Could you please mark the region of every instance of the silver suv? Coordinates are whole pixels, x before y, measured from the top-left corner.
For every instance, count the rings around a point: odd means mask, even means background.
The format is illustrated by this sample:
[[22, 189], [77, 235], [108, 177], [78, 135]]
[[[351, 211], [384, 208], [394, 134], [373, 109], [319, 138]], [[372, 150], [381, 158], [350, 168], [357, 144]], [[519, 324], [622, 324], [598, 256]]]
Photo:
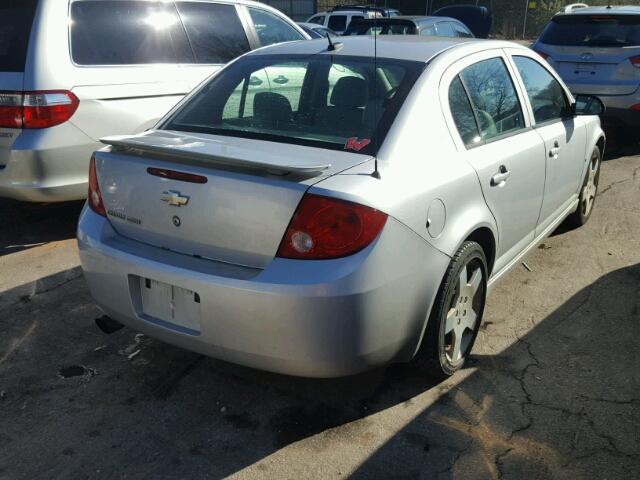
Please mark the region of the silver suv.
[[140, 132], [150, 128], [188, 92], [226, 62], [254, 48], [279, 42], [309, 38], [295, 23], [276, 10], [264, 4], [245, 0], [198, 1], [110, 0], [2, 0], [0, 7], [0, 196], [29, 201], [63, 201], [86, 198], [89, 160], [93, 151], [100, 148], [99, 138], [107, 135]]
[[584, 4], [576, 4], [555, 15], [532, 47], [554, 67], [574, 94], [586, 94], [597, 95], [607, 106], [604, 123], [609, 125], [636, 128], [640, 127], [640, 6], [589, 7]]

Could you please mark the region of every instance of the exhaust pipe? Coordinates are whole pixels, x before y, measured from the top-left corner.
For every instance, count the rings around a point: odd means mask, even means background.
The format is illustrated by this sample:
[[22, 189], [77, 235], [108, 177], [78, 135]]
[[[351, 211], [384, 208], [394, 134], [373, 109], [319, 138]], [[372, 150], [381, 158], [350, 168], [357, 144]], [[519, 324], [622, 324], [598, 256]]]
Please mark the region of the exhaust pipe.
[[102, 332], [106, 334], [111, 334], [123, 328], [125, 326], [117, 321], [105, 315], [95, 319], [95, 323]]

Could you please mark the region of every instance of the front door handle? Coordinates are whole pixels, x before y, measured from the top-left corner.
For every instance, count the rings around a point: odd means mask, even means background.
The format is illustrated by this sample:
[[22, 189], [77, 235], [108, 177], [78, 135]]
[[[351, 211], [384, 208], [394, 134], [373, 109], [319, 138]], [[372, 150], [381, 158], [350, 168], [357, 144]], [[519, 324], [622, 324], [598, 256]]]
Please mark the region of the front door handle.
[[554, 143], [554, 147], [549, 150], [549, 157], [552, 158], [557, 158], [560, 150], [559, 144], [557, 141]]
[[491, 179], [491, 186], [502, 186], [506, 181], [510, 177], [511, 173], [503, 164], [499, 168], [499, 173], [495, 174]]

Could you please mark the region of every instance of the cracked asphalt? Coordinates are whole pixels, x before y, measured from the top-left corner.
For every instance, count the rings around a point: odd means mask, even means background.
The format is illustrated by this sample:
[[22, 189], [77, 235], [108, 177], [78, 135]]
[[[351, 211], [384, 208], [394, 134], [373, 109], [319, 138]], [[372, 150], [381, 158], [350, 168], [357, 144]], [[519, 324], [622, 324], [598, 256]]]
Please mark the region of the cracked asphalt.
[[81, 205], [24, 205], [0, 199], [0, 479], [232, 478], [583, 479], [639, 479], [640, 471], [640, 148], [628, 148], [603, 162], [599, 194], [590, 223], [578, 230], [560, 229], [524, 259], [531, 271], [520, 265], [500, 281], [491, 294], [470, 366], [441, 384], [411, 366], [395, 365], [354, 377], [334, 380], [307, 380], [275, 375], [228, 364], [172, 347], [126, 328], [107, 337], [93, 325], [100, 313], [92, 303], [79, 270], [73, 230]]

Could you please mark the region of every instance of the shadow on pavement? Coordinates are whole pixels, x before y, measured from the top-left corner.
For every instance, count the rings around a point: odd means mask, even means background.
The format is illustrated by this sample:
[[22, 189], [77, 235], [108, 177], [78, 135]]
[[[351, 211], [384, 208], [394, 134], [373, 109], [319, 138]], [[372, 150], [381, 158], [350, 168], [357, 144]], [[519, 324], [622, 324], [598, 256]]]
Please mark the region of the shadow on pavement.
[[221, 478], [252, 466], [254, 476], [272, 478], [286, 471], [291, 478], [338, 476], [339, 459], [349, 468], [359, 465], [350, 478], [406, 478], [483, 479], [512, 474], [512, 478], [640, 478], [640, 398], [640, 264], [609, 273], [574, 296], [517, 342], [496, 356], [473, 356], [471, 369], [440, 385], [412, 367], [399, 365], [348, 378], [333, 380], [298, 379], [235, 366], [187, 352], [124, 329], [108, 337], [100, 333], [92, 322], [99, 315], [80, 279], [66, 272], [42, 282], [51, 288], [0, 313], [0, 452], [0, 478]]
[[78, 219], [84, 202], [72, 202], [43, 204], [19, 202], [7, 199], [0, 198], [0, 246], [0, 257], [49, 242], [74, 238]]

